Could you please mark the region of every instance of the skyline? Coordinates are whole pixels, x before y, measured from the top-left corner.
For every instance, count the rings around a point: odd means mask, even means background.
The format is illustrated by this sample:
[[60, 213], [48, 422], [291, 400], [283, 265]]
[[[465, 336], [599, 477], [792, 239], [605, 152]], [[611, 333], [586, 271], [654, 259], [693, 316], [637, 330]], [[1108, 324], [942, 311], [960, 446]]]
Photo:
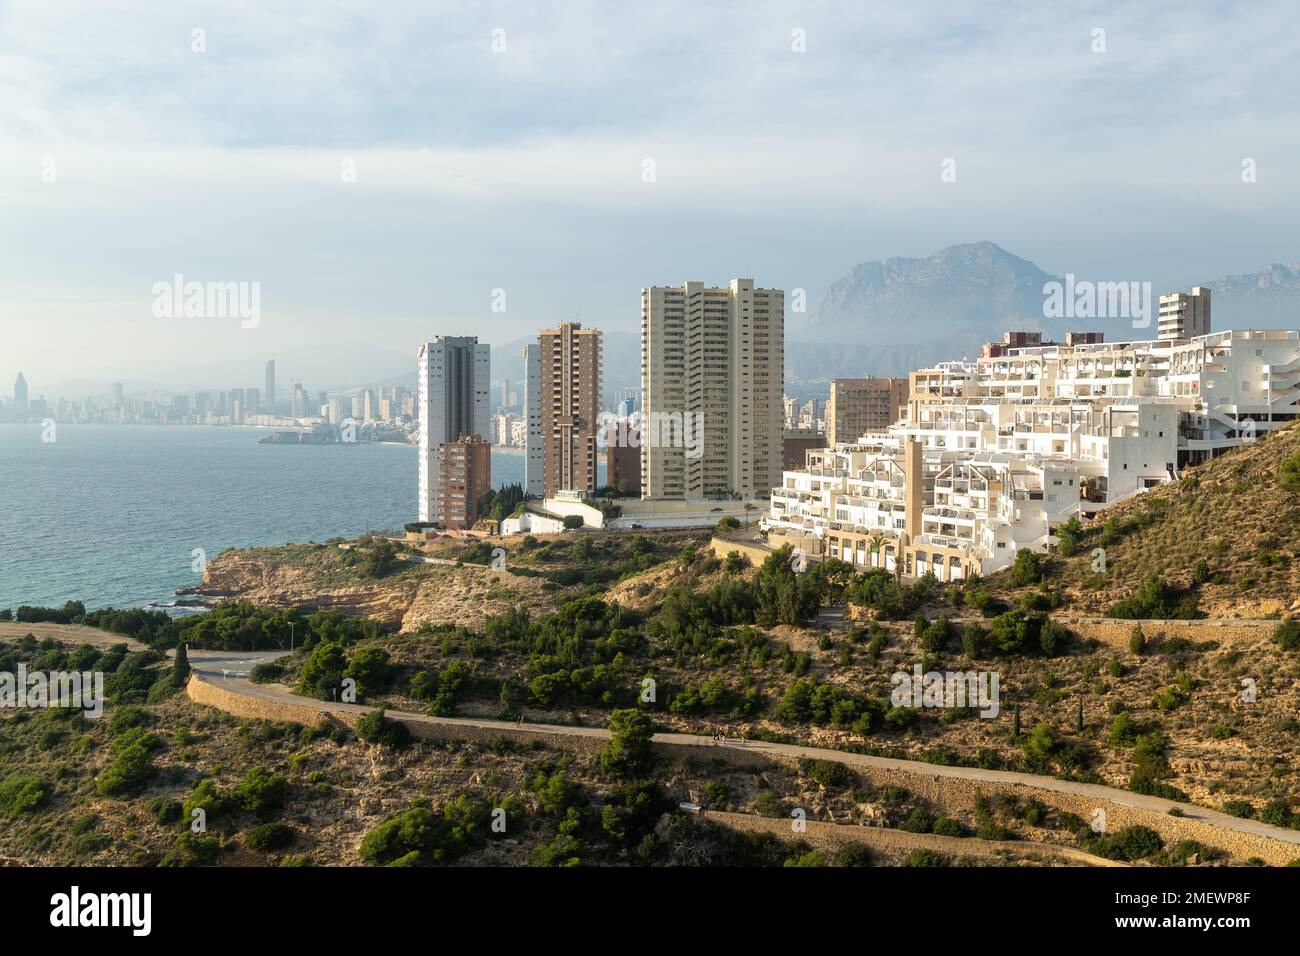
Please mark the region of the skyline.
[[[280, 354], [305, 341], [387, 347], [437, 334], [480, 334], [504, 344], [572, 316], [611, 332], [635, 331], [638, 289], [651, 285], [755, 275], [772, 288], [805, 289], [811, 311], [831, 282], [857, 263], [989, 238], [1055, 274], [1146, 280], [1166, 289], [1300, 259], [1290, 229], [1300, 193], [1288, 170], [1300, 155], [1296, 104], [1283, 93], [1300, 79], [1284, 32], [1258, 37], [1253, 24], [1285, 10], [1281, 3], [1240, 18], [1209, 11], [1133, 11], [1087, 4], [1051, 11], [1019, 8], [992, 16], [976, 6], [852, 12], [776, 5], [670, 11], [394, 9], [383, 25], [367, 24], [361, 6], [338, 2], [306, 25], [247, 7], [58, 11], [18, 2], [0, 14], [6, 110], [0, 116], [0, 213], [9, 227], [0, 231], [0, 381], [81, 378], [108, 363], [118, 378], [143, 379], [161, 354], [180, 371], [249, 354]], [[261, 282], [263, 321], [255, 330], [224, 320], [157, 319], [149, 311], [152, 285], [179, 273], [205, 281]], [[1243, 158], [1257, 162], [1257, 181], [1241, 182]], [[956, 159], [957, 182], [940, 180], [944, 159]], [[493, 289], [506, 290], [506, 312], [492, 312]], [[1093, 29], [1105, 29], [1105, 52], [1093, 52]], [[192, 51], [194, 29], [205, 29], [203, 53]], [[655, 182], [643, 182], [644, 160], [654, 159]]]

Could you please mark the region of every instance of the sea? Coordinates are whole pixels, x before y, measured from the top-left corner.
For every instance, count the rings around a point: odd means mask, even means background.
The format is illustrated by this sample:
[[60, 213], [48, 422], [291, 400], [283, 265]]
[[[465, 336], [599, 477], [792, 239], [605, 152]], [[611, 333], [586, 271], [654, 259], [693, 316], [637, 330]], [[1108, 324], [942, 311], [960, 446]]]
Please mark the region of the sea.
[[[82, 600], [87, 607], [145, 607], [174, 601], [176, 589], [198, 585], [197, 556], [212, 559], [225, 548], [276, 545], [396, 530], [417, 518], [417, 448], [413, 445], [362, 443], [323, 445], [258, 444], [269, 430], [247, 427], [58, 424], [52, 437], [38, 424], [0, 424], [0, 609], [23, 605], [62, 606], [67, 600]], [[494, 487], [523, 482], [523, 453], [498, 449], [491, 454]]]

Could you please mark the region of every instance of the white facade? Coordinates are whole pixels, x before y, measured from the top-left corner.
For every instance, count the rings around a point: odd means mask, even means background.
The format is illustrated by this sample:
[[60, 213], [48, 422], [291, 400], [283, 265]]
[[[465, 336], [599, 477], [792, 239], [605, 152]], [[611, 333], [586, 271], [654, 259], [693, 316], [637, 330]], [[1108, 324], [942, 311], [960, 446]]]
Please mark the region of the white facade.
[[540, 498], [545, 494], [545, 449], [542, 428], [541, 395], [542, 395], [540, 345], [533, 343], [525, 346], [523, 352], [525, 367], [525, 388], [524, 421], [526, 430], [525, 445], [524, 490], [527, 495]]
[[669, 428], [649, 439], [642, 430], [642, 498], [688, 500], [765, 497], [782, 472], [784, 292], [780, 290], [756, 288], [752, 279], [734, 279], [726, 288], [707, 288], [700, 282], [686, 282], [682, 287], [650, 287], [642, 289], [642, 369], [643, 409], [648, 422], [681, 421], [681, 429]]
[[[1179, 477], [1182, 468], [1300, 417], [1300, 334], [1295, 331], [1228, 331], [1189, 339], [1024, 348], [971, 363], [915, 373], [908, 417], [883, 433], [807, 453], [807, 468], [784, 472], [780, 488], [775, 488], [764, 526], [779, 538], [826, 540], [826, 554], [867, 567], [893, 558], [862, 546], [862, 539], [882, 536], [900, 543], [893, 551], [914, 558], [913, 574], [934, 570], [942, 580], [952, 578], [954, 565], [931, 566], [939, 548], [949, 557], [955, 551], [983, 573], [1007, 566], [1021, 546], [1043, 552], [1054, 540], [1053, 531], [1073, 516], [1086, 517], [1119, 500]], [[908, 535], [904, 451], [910, 442], [921, 449], [922, 476], [919, 482], [920, 521]], [[958, 384], [943, 395], [938, 382]]]
[[490, 346], [478, 343], [477, 337], [437, 337], [419, 347], [417, 376], [419, 427], [419, 521], [442, 523], [441, 444], [455, 441], [463, 435], [477, 434], [486, 440], [490, 437]]

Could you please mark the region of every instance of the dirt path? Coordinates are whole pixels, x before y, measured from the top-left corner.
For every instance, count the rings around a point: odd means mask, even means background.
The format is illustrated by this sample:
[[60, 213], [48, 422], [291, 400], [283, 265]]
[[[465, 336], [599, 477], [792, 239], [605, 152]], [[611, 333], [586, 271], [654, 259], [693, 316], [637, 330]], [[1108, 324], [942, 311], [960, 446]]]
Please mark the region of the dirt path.
[[88, 644], [104, 647], [120, 644], [126, 644], [130, 650], [143, 650], [147, 647], [137, 640], [83, 625], [48, 623], [0, 622], [0, 641], [18, 640], [28, 634], [33, 634], [39, 639], [51, 638], [59, 641], [78, 644]]

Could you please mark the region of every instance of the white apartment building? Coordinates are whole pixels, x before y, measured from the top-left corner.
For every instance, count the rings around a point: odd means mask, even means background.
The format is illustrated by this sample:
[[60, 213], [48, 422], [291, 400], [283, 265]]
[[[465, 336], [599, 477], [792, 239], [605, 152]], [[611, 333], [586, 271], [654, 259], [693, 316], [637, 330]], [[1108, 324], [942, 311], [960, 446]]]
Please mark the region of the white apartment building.
[[807, 453], [807, 468], [784, 472], [763, 523], [772, 544], [794, 543], [809, 554], [837, 557], [863, 567], [881, 566], [918, 576], [932, 570], [942, 581], [1008, 566], [1020, 547], [1043, 551], [1054, 541], [1053, 531], [1074, 516], [1085, 517], [1154, 485], [1178, 479], [1182, 469], [1300, 417], [1300, 333], [1293, 331], [1227, 331], [1187, 339], [1024, 347], [972, 363], [953, 363], [913, 373], [908, 417], [883, 432]]
[[542, 498], [545, 492], [545, 448], [542, 424], [542, 381], [540, 344], [532, 343], [524, 346], [523, 353], [525, 368], [525, 398], [523, 416], [526, 430], [525, 447], [524, 490], [528, 496]]
[[457, 442], [462, 436], [477, 435], [486, 440], [490, 435], [490, 345], [478, 343], [477, 337], [438, 336], [418, 348], [417, 403], [419, 427], [419, 521], [443, 523], [442, 444]]
[[765, 497], [780, 477], [782, 464], [784, 292], [780, 290], [756, 288], [752, 279], [734, 279], [727, 288], [708, 288], [700, 282], [686, 282], [682, 287], [651, 287], [642, 289], [642, 378], [644, 422], [641, 437], [641, 497], [648, 499], [703, 500]]

